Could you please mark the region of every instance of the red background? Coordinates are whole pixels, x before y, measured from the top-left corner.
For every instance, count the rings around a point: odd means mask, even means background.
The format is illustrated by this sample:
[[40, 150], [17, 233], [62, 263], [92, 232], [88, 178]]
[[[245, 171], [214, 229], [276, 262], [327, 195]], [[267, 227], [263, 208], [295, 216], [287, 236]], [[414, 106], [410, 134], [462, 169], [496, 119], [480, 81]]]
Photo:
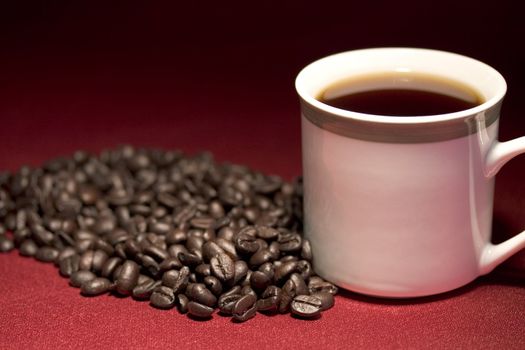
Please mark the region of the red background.
[[[49, 158], [70, 153], [79, 148], [97, 151], [124, 143], [178, 149], [189, 153], [211, 150], [219, 161], [230, 160], [290, 179], [301, 173], [299, 111], [292, 80], [301, 68], [313, 60], [339, 51], [374, 46], [416, 46], [454, 51], [480, 59], [497, 68], [510, 84], [500, 123], [501, 141], [525, 135], [522, 100], [525, 93], [525, 51], [522, 41], [525, 34], [519, 7], [508, 0], [486, 4], [471, 1], [430, 3], [421, 1], [403, 2], [372, 1], [367, 4], [293, 1], [184, 3], [143, 1], [37, 2], [18, 1], [0, 6], [0, 170], [15, 170], [23, 164], [37, 165]], [[234, 324], [218, 315], [208, 322], [193, 321], [173, 310], [161, 311], [130, 299], [113, 297], [83, 298], [61, 278], [55, 268], [11, 253], [0, 257], [0, 348], [117, 348], [170, 346], [260, 348], [283, 346], [291, 348], [403, 347], [431, 348], [525, 348], [525, 252], [520, 253], [492, 273], [463, 288], [441, 296], [405, 301], [378, 300], [343, 291], [336, 299], [336, 305], [316, 321], [302, 321], [282, 314], [272, 317], [260, 315], [244, 324]], [[509, 163], [498, 175], [495, 204], [495, 243], [525, 228], [525, 161], [522, 157]]]

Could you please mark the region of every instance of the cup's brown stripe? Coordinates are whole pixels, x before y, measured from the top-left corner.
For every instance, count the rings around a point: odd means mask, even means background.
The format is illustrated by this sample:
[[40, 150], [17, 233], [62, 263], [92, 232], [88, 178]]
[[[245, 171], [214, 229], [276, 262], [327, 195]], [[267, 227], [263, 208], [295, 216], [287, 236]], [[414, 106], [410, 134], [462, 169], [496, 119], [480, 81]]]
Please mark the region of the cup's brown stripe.
[[443, 141], [462, 137], [477, 132], [481, 126], [488, 127], [498, 119], [501, 106], [501, 101], [489, 109], [475, 115], [470, 115], [463, 118], [422, 124], [410, 124], [390, 123], [372, 122], [343, 117], [328, 113], [309, 104], [305, 101], [301, 99], [301, 109], [303, 114], [309, 121], [321, 128], [342, 136], [370, 141], [394, 143], [421, 143]]

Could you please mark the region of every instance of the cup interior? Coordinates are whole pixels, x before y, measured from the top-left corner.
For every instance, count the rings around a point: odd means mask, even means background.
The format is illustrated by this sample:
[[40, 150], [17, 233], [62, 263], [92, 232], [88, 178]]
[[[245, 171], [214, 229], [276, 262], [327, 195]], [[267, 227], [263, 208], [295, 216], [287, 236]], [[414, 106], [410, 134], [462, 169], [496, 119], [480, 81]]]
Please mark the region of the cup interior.
[[[434, 119], [449, 119], [473, 114], [489, 108], [502, 99], [506, 91], [506, 83], [501, 74], [487, 64], [471, 58], [457, 54], [443, 51], [415, 48], [372, 48], [345, 52], [326, 57], [312, 63], [303, 69], [296, 78], [296, 89], [300, 97], [306, 102], [327, 112], [346, 117], [365, 119], [377, 119], [381, 117], [337, 109], [320, 102], [317, 98], [327, 87], [342, 80], [362, 76], [388, 72], [411, 73], [441, 77], [446, 80], [454, 81], [469, 87], [479, 95], [483, 103], [468, 110], [434, 116]], [[411, 122], [415, 122], [414, 117], [410, 117]], [[397, 118], [397, 122], [403, 121]]]

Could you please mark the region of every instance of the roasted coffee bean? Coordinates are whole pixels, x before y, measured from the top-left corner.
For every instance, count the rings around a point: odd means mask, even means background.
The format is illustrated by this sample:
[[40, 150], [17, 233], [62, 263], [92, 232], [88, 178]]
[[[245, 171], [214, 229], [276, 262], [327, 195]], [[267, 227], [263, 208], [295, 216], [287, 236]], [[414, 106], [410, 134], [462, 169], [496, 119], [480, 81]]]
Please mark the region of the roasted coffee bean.
[[311, 294], [319, 292], [327, 292], [333, 295], [337, 294], [338, 290], [338, 288], [334, 285], [333, 284], [326, 281], [320, 280], [322, 281], [314, 280], [310, 279], [308, 286], [308, 288]]
[[301, 275], [297, 273], [294, 273], [290, 275], [290, 279], [294, 284], [294, 289], [296, 294], [299, 295], [309, 294], [309, 291], [307, 286], [304, 280]]
[[256, 252], [260, 247], [256, 237], [256, 231], [255, 227], [251, 226], [247, 226], [240, 231], [235, 238], [235, 247], [237, 251], [243, 254], [252, 254]]
[[101, 271], [101, 276], [107, 278], [111, 278], [117, 268], [117, 267], [121, 265], [123, 261], [124, 260], [117, 256], [114, 256], [105, 261]]
[[137, 284], [139, 275], [139, 266], [135, 262], [130, 260], [126, 260], [121, 266], [120, 271], [116, 280], [116, 291], [123, 295], [129, 295]]
[[276, 296], [271, 296], [273, 297], [269, 297], [257, 300], [256, 305], [256, 307], [258, 311], [269, 312], [274, 312], [278, 310], [278, 306], [280, 301], [280, 298]]
[[143, 251], [143, 253], [150, 256], [158, 262], [161, 262], [169, 257], [169, 255], [167, 251], [160, 248], [154, 245], [148, 245]]
[[189, 314], [194, 317], [206, 319], [211, 317], [214, 311], [214, 309], [212, 308], [194, 301], [190, 301], [187, 305], [188, 314]]
[[80, 286], [82, 294], [88, 296], [94, 296], [102, 294], [108, 292], [111, 288], [111, 282], [105, 278], [98, 277], [91, 280], [85, 282]]
[[317, 297], [320, 301], [321, 299], [321, 310], [323, 311], [333, 307], [335, 299], [334, 298], [333, 294], [332, 294], [328, 292], [317, 292], [310, 295]]
[[[271, 279], [265, 273], [258, 271], [253, 271], [250, 277], [250, 284], [254, 291], [262, 291], [266, 289], [270, 284], [271, 283]], [[305, 287], [306, 289], [306, 284]]]
[[178, 228], [173, 230], [172, 230], [168, 233], [165, 235], [166, 244], [171, 245], [175, 244], [179, 244], [185, 242], [187, 238], [187, 233], [182, 230]]
[[196, 228], [205, 229], [213, 227], [215, 220], [214, 218], [205, 216], [201, 216], [203, 217], [196, 217], [192, 219], [191, 219], [190, 223], [192, 227]]
[[14, 249], [15, 246], [13, 240], [9, 238], [6, 236], [1, 236], [0, 234], [0, 252], [8, 252]]
[[205, 276], [203, 280], [204, 285], [216, 296], [217, 296], [221, 295], [222, 291], [223, 288], [221, 283], [216, 277], [212, 276]]
[[179, 275], [179, 271], [175, 270], [171, 270], [164, 272], [164, 273], [162, 277], [162, 284], [165, 286], [172, 288], [174, 287], [176, 282], [177, 282]]
[[26, 239], [20, 244], [19, 249], [19, 251], [22, 256], [33, 256], [37, 253], [38, 249], [38, 247], [34, 241], [30, 239]]
[[159, 265], [160, 271], [163, 272], [170, 270], [176, 269], [180, 269], [183, 265], [182, 264], [178, 258], [170, 257], [168, 257], [168, 258], [162, 261]]
[[209, 261], [215, 256], [220, 253], [222, 253], [225, 251], [216, 243], [212, 241], [207, 241], [202, 247], [202, 249], [203, 257], [205, 261]]
[[295, 261], [290, 261], [284, 263], [278, 267], [275, 268], [274, 277], [274, 281], [279, 285], [283, 283], [291, 274], [297, 270], [297, 262]]
[[151, 232], [161, 235], [165, 235], [169, 233], [172, 229], [172, 228], [168, 223], [162, 222], [159, 221], [152, 224], [149, 229], [150, 229]]
[[79, 288], [86, 282], [90, 281], [96, 278], [96, 275], [90, 271], [84, 270], [80, 270], [71, 274], [69, 284], [74, 287]]
[[[263, 312], [286, 312], [295, 296], [317, 292], [323, 309], [331, 306], [338, 287], [316, 276], [311, 266], [312, 248], [309, 241], [301, 238], [302, 222], [302, 182], [286, 183], [277, 177], [271, 177], [252, 171], [246, 167], [228, 164], [217, 165], [208, 154], [186, 157], [180, 152], [141, 149], [124, 146], [114, 150], [105, 150], [99, 156], [77, 151], [72, 157], [55, 160], [38, 169], [23, 167], [15, 174], [0, 173], [0, 250], [6, 250], [6, 228], [13, 233], [14, 245], [19, 248], [21, 254], [55, 262], [62, 275], [70, 276], [70, 284], [80, 287], [87, 281], [82, 293], [92, 295], [115, 289], [120, 293], [141, 300], [153, 298], [158, 307], [171, 307], [175, 302], [182, 313], [192, 308], [194, 316], [208, 318], [217, 303], [222, 313], [231, 314], [236, 303], [247, 295], [255, 300], [235, 317], [241, 321], [252, 317], [257, 309]], [[171, 289], [166, 295], [160, 287]], [[191, 303], [185, 293], [193, 295]]]
[[57, 266], [63, 260], [73, 255], [77, 255], [77, 252], [74, 247], [70, 246], [68, 247], [66, 247], [61, 250], [55, 262]]
[[92, 270], [94, 257], [94, 252], [93, 250], [89, 250], [87, 251], [86, 251], [80, 256], [79, 267], [80, 270]]
[[247, 275], [249, 269], [248, 266], [245, 261], [241, 260], [237, 260], [236, 262], [235, 260], [234, 273], [234, 277], [233, 284], [236, 284], [243, 280]]
[[269, 262], [268, 262], [259, 266], [258, 271], [262, 272], [266, 274], [270, 280], [273, 280], [274, 278], [274, 273], [275, 273], [273, 264]]
[[200, 264], [194, 269], [196, 274], [199, 278], [203, 278], [211, 275], [211, 268], [209, 264]]
[[[228, 226], [223, 226], [219, 231], [217, 237], [218, 239], [222, 239], [228, 241], [233, 241], [234, 238], [236, 233], [234, 229], [232, 227]], [[229, 219], [228, 217], [228, 221], [232, 221]]]
[[69, 277], [75, 272], [79, 270], [80, 255], [75, 254], [60, 260], [59, 265], [59, 270], [61, 275], [65, 277]]
[[178, 311], [183, 314], [188, 312], [188, 303], [190, 302], [188, 298], [183, 294], [181, 293], [182, 294], [178, 294], [176, 298], [176, 303]]
[[291, 233], [293, 232], [289, 233], [280, 233], [277, 239], [278, 244], [279, 242], [279, 247], [282, 252], [288, 252], [297, 251], [301, 249], [302, 244], [302, 240], [301, 236], [297, 233]]
[[178, 258], [183, 265], [190, 266], [196, 266], [202, 263], [202, 258], [198, 255], [195, 253], [186, 253], [182, 252], [178, 254]]
[[301, 250], [301, 256], [304, 260], [311, 261], [312, 259], [312, 251], [310, 241], [306, 239], [303, 239]]
[[210, 260], [210, 264], [212, 273], [222, 282], [228, 282], [234, 278], [235, 274], [235, 264], [231, 257], [227, 254], [222, 252], [215, 256]]
[[243, 322], [248, 320], [255, 316], [257, 310], [256, 303], [256, 297], [251, 294], [246, 294], [238, 300], [235, 304], [233, 308], [232, 313], [234, 319], [239, 322]]
[[243, 295], [239, 294], [228, 294], [224, 293], [226, 294], [221, 295], [219, 299], [218, 300], [218, 305], [220, 313], [226, 315], [232, 315], [233, 311], [233, 309], [236, 303]]
[[157, 278], [160, 274], [161, 273], [160, 266], [153, 258], [147, 255], [140, 254], [139, 253], [138, 258], [142, 266], [147, 272], [150, 276]]
[[261, 249], [254, 254], [250, 257], [249, 262], [250, 266], [255, 268], [267, 262], [272, 261], [273, 254], [267, 249]]
[[106, 252], [102, 250], [95, 250], [93, 254], [92, 267], [93, 272], [95, 272], [95, 274], [100, 274], [103, 268], [105, 263], [108, 259], [108, 256]]
[[221, 248], [223, 249], [225, 253], [229, 255], [232, 259], [237, 259], [238, 257], [235, 246], [233, 242], [222, 238], [217, 238], [216, 240], [215, 238], [215, 243]]
[[184, 292], [188, 284], [189, 280], [190, 270], [187, 266], [183, 266], [179, 271], [179, 274], [177, 279], [174, 284], [173, 289], [175, 294], [178, 294]]
[[214, 307], [217, 303], [217, 299], [210, 290], [208, 290], [204, 284], [196, 283], [191, 283], [187, 286], [185, 294], [189, 299], [210, 307]]
[[58, 250], [52, 247], [45, 246], [39, 248], [35, 255], [35, 257], [38, 261], [45, 262], [54, 262], [58, 258], [59, 252]]
[[296, 315], [306, 318], [311, 318], [319, 316], [322, 309], [322, 301], [318, 297], [310, 295], [297, 295], [291, 303], [291, 312]]
[[162, 285], [155, 288], [152, 293], [150, 299], [150, 304], [157, 308], [164, 309], [168, 309], [173, 307], [175, 303], [175, 297], [173, 289]]
[[161, 285], [161, 281], [156, 281], [152, 279], [150, 279], [140, 283], [132, 289], [132, 297], [138, 300], [149, 300], [154, 290]]
[[276, 239], [279, 235], [279, 231], [274, 228], [266, 226], [258, 226], [257, 229], [257, 235], [258, 237], [263, 239], [268, 240]]

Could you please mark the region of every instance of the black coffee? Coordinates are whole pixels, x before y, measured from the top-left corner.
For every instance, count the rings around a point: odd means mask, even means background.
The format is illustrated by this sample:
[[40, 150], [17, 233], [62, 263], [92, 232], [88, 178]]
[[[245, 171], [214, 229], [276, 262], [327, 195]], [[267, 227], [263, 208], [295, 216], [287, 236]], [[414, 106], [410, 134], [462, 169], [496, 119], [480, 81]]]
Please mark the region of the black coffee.
[[432, 75], [417, 73], [399, 73], [395, 72], [362, 76], [340, 81], [331, 85], [319, 94], [318, 100], [331, 106], [350, 111], [376, 115], [393, 116], [421, 116], [443, 114], [461, 111], [474, 107], [484, 102], [480, 94], [472, 88], [459, 82]]

